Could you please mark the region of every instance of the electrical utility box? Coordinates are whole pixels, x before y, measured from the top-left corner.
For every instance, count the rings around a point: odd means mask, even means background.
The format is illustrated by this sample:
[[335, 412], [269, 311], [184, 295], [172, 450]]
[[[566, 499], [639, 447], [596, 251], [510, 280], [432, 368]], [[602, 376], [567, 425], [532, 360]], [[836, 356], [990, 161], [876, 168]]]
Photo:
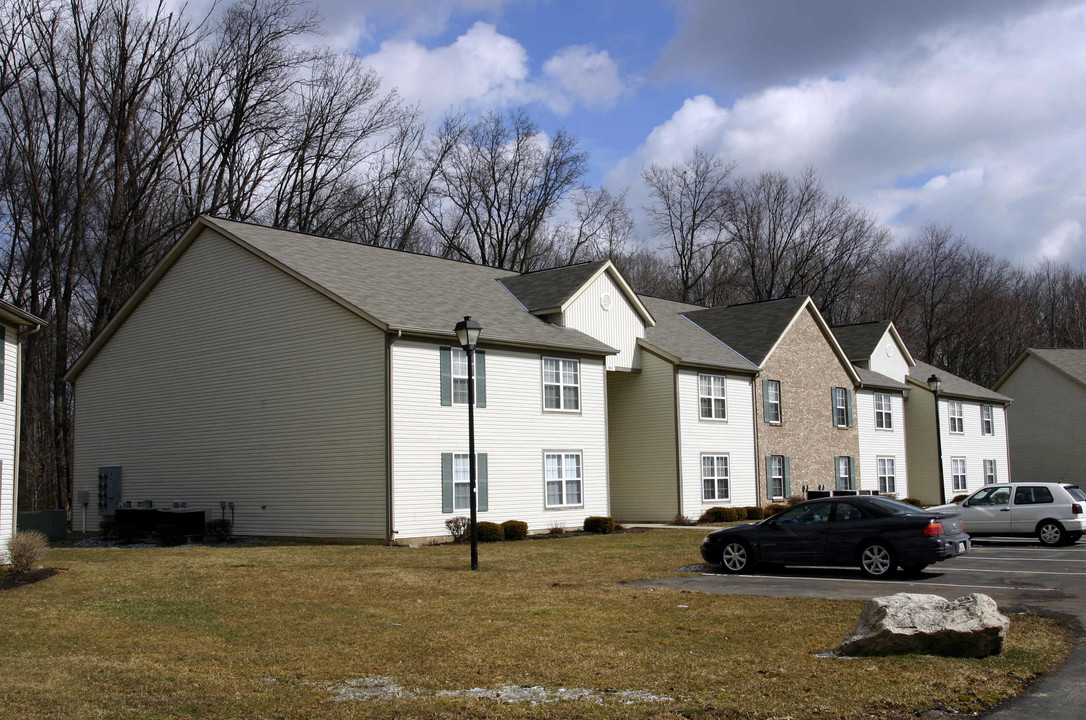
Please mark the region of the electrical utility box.
[[112, 467], [98, 467], [98, 506], [99, 514], [105, 516], [113, 516], [120, 502], [122, 487], [122, 468], [118, 466]]

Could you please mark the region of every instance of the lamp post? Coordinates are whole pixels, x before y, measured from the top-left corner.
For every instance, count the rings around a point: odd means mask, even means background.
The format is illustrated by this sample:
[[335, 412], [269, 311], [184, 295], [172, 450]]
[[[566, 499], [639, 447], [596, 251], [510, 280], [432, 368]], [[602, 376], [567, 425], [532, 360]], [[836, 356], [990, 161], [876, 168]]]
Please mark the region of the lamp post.
[[467, 358], [468, 368], [468, 417], [469, 439], [469, 485], [471, 568], [474, 572], [478, 570], [477, 503], [477, 490], [474, 415], [475, 395], [474, 368], [474, 356], [476, 344], [482, 329], [481, 324], [464, 315], [464, 320], [456, 323], [455, 332]]
[[934, 396], [934, 401], [937, 437], [937, 448], [939, 475], [939, 486], [940, 504], [946, 504], [946, 499], [941, 434], [941, 419], [938, 405], [941, 386], [941, 379], [933, 373], [926, 382]]

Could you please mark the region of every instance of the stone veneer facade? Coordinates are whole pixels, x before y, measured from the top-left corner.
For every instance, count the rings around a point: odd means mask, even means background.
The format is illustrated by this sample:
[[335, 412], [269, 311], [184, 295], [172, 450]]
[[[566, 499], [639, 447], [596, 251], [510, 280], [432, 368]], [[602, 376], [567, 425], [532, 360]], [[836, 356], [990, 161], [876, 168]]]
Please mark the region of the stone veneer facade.
[[[792, 495], [803, 495], [804, 485], [814, 490], [821, 484], [832, 490], [835, 485], [835, 457], [841, 456], [859, 457], [859, 443], [855, 412], [855, 392], [852, 380], [820, 327], [809, 304], [794, 321], [766, 362], [755, 384], [755, 418], [758, 454], [759, 503], [769, 503], [765, 463], [768, 455], [781, 455], [790, 458], [790, 491]], [[852, 427], [839, 428], [834, 425], [831, 408], [831, 387], [845, 387], [852, 395]], [[781, 385], [781, 424], [765, 423], [762, 411], [763, 380], [778, 380]], [[857, 461], [854, 474], [854, 487], [859, 488], [859, 465]]]

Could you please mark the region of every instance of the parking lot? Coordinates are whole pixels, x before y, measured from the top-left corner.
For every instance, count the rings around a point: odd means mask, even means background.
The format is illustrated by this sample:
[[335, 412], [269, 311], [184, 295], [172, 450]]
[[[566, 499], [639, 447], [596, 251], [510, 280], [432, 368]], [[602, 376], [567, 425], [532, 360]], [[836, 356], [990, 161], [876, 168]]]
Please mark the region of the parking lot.
[[[899, 573], [886, 580], [868, 580], [857, 569], [825, 568], [777, 568], [732, 576], [706, 566], [706, 571], [695, 577], [655, 579], [641, 584], [711, 593], [787, 597], [803, 597], [860, 600], [901, 592], [930, 593], [951, 599], [975, 592], [990, 595], [1004, 611], [1027, 609], [1055, 612], [1073, 616], [1086, 626], [1086, 540], [1069, 547], [1045, 548], [1034, 540], [977, 539], [969, 553], [928, 567], [923, 573], [909, 578]], [[1079, 719], [1086, 702], [1086, 649], [1080, 646], [1059, 674], [1041, 682], [1028, 694], [987, 715], [994, 720], [1037, 717]]]

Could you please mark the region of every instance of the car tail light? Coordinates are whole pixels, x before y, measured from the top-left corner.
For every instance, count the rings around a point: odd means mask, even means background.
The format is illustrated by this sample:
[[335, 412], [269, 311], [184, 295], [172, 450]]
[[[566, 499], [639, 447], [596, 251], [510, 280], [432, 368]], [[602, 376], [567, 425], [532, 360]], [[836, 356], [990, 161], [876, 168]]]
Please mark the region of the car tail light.
[[1074, 503], [1072, 506], [1072, 514], [1082, 514], [1083, 510], [1082, 506], [1078, 503]]
[[944, 534], [944, 528], [941, 522], [933, 520], [925, 527], [924, 532], [925, 536], [936, 536]]

